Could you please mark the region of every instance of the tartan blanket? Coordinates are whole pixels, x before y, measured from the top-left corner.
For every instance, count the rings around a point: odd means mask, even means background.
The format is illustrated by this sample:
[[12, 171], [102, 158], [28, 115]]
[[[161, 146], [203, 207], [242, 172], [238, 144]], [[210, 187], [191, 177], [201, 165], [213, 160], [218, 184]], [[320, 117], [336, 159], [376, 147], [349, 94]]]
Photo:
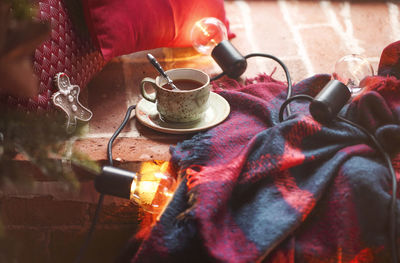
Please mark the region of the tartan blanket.
[[[171, 148], [172, 160], [182, 180], [171, 202], [138, 248], [126, 252], [125, 258], [132, 262], [384, 262], [390, 262], [389, 219], [389, 205], [391, 197], [391, 179], [385, 163], [365, 134], [345, 123], [336, 121], [328, 125], [323, 125], [313, 120], [308, 111], [309, 101], [296, 101], [291, 103], [293, 115], [281, 123], [278, 120], [278, 111], [286, 96], [286, 85], [266, 75], [259, 75], [256, 79], [248, 80], [243, 86], [230, 79], [214, 83], [217, 92], [231, 104], [231, 112], [227, 120], [206, 132], [199, 133]], [[367, 78], [368, 90], [355, 99], [341, 112], [342, 116], [363, 126], [373, 133], [393, 158], [398, 154], [400, 147], [400, 91], [399, 68], [400, 41], [390, 45], [383, 50], [379, 67], [379, 75]], [[330, 79], [331, 75], [317, 75], [297, 83], [294, 87], [294, 94], [307, 94], [314, 97]], [[398, 160], [396, 166], [398, 176]]]

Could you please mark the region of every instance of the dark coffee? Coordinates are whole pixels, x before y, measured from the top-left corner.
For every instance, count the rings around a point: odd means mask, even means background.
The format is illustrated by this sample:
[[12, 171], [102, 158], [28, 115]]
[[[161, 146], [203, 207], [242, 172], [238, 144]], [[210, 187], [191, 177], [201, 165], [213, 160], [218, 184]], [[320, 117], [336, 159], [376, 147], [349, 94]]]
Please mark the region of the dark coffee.
[[[173, 82], [178, 89], [183, 90], [191, 90], [196, 89], [204, 85], [204, 84], [195, 80], [189, 79], [175, 79], [177, 80], [173, 80]], [[166, 85], [163, 85], [163, 88], [170, 90], [174, 89], [168, 84], [164, 84]]]

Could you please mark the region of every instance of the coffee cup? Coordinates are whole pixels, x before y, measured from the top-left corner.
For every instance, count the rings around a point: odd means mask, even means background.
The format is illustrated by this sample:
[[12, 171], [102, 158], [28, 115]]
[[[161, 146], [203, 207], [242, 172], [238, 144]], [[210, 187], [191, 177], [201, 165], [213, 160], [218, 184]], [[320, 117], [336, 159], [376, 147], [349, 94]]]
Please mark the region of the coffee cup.
[[[210, 78], [207, 74], [200, 70], [188, 68], [179, 68], [166, 71], [167, 74], [178, 89], [174, 89], [169, 86], [168, 82], [163, 76], [159, 76], [154, 79], [149, 77], [144, 78], [140, 84], [140, 90], [143, 98], [155, 104], [158, 112], [162, 120], [169, 122], [177, 122], [179, 123], [195, 121], [201, 119], [201, 118], [208, 107], [208, 100], [210, 93]], [[151, 86], [154, 91], [153, 93], [149, 93], [145, 88]]]

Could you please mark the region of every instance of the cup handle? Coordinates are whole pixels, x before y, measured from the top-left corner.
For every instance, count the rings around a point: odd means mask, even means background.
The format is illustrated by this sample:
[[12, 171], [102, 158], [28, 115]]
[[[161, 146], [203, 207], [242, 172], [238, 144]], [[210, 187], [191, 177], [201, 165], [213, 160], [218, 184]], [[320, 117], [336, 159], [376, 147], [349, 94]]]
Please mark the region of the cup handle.
[[151, 95], [147, 93], [145, 89], [145, 85], [148, 83], [152, 85], [156, 92], [156, 89], [157, 85], [154, 79], [147, 77], [141, 81], [140, 86], [141, 96], [142, 94], [143, 98], [149, 101], [154, 103], [156, 102], [156, 98], [155, 93]]

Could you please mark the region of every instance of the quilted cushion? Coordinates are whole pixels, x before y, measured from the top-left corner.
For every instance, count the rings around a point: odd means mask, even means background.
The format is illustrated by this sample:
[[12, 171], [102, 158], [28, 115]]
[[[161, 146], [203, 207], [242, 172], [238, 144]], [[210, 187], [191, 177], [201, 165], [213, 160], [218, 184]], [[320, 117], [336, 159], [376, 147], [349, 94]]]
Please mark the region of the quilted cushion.
[[72, 83], [84, 88], [94, 75], [101, 70], [105, 62], [99, 50], [93, 44], [90, 38], [89, 34], [85, 34], [83, 29], [86, 25], [76, 25], [72, 23], [71, 18], [76, 10], [66, 8], [67, 0], [44, 0], [38, 2], [39, 15], [39, 19], [50, 24], [51, 30], [51, 34], [49, 38], [35, 50], [33, 61], [33, 68], [39, 79], [39, 84], [38, 95], [32, 99], [18, 98], [10, 96], [3, 96], [0, 100], [10, 105], [16, 105], [21, 108], [34, 111], [40, 109], [48, 110], [52, 108], [51, 99], [52, 94], [56, 91], [53, 85], [53, 78], [57, 72], [65, 72], [70, 78]]

